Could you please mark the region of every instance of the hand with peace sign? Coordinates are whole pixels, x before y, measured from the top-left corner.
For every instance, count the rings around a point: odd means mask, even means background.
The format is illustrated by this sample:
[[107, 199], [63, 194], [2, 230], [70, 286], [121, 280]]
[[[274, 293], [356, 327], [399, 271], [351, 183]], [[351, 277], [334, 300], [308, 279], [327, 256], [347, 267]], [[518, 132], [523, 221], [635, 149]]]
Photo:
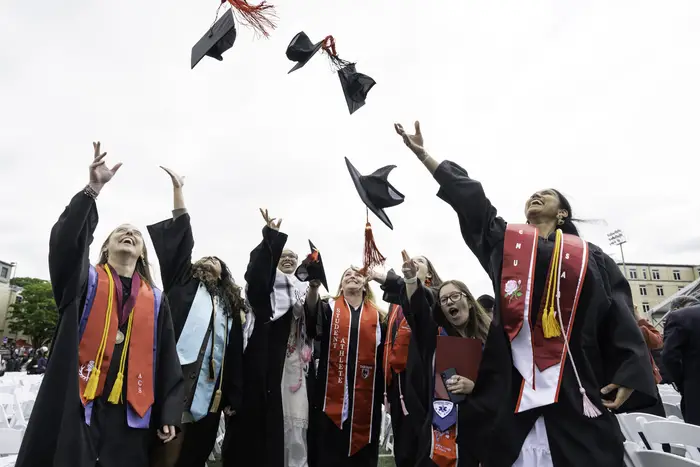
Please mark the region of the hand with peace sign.
[[266, 209], [259, 208], [260, 212], [264, 219], [267, 226], [271, 229], [278, 231], [281, 225], [282, 219], [279, 219], [277, 223], [273, 222], [277, 219], [275, 218], [270, 218], [268, 212], [268, 210]]
[[106, 165], [105, 157], [107, 153], [100, 153], [100, 142], [93, 142], [94, 154], [93, 160], [89, 167], [89, 185], [97, 194], [104, 185], [110, 181], [122, 165], [122, 162], [115, 164], [110, 170]]

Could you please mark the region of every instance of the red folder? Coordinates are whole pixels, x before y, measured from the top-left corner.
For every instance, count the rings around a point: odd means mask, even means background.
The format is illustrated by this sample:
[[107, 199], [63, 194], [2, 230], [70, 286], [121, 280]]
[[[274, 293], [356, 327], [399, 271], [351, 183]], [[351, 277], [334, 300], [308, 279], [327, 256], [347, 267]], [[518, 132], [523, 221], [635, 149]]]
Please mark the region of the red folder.
[[439, 398], [445, 399], [449, 400], [449, 396], [442, 380], [441, 373], [450, 368], [455, 368], [458, 375], [463, 376], [476, 383], [479, 368], [482, 357], [482, 342], [478, 339], [458, 337], [456, 336], [438, 336], [435, 363], [435, 390]]

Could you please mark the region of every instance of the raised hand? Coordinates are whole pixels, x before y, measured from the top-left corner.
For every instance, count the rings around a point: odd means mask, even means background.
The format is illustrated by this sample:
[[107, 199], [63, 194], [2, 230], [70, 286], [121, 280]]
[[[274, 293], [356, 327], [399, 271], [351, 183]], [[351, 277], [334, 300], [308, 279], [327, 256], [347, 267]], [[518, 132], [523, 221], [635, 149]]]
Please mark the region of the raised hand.
[[93, 162], [89, 166], [90, 185], [95, 189], [99, 191], [101, 187], [110, 181], [122, 165], [121, 162], [114, 165], [111, 169], [106, 166], [105, 160], [106, 152], [100, 154], [100, 142], [93, 142], [94, 154]]
[[397, 123], [394, 124], [394, 127], [397, 133], [401, 136], [403, 140], [405, 145], [420, 158], [425, 155], [424, 142], [422, 134], [420, 128], [420, 124], [417, 120], [414, 125], [415, 127], [415, 134], [411, 135], [406, 132], [401, 124]]
[[412, 279], [416, 278], [418, 271], [418, 264], [413, 260], [409, 258], [402, 251], [404, 262], [402, 266], [402, 271], [405, 279]]
[[267, 209], [265, 209], [259, 208], [260, 212], [264, 219], [267, 227], [274, 230], [279, 231], [279, 229], [281, 225], [282, 219], [279, 219], [277, 223], [273, 222], [277, 219], [275, 218], [270, 218], [269, 214]]
[[173, 185], [173, 188], [182, 188], [184, 185], [185, 176], [181, 176], [176, 173], [170, 169], [163, 166], [159, 167], [164, 170], [170, 177]]

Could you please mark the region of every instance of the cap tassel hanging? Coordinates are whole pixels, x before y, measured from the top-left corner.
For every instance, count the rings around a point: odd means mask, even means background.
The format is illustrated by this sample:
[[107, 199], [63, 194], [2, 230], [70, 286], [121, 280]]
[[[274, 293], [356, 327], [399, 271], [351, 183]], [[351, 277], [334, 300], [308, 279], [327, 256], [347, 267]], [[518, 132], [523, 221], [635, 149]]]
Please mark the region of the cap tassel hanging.
[[367, 208], [367, 219], [365, 229], [365, 240], [363, 262], [363, 267], [361, 271], [362, 274], [366, 274], [368, 270], [375, 266], [382, 265], [386, 259], [379, 251], [374, 239], [371, 225], [369, 221], [369, 211]]
[[257, 5], [251, 5], [245, 0], [226, 0], [222, 0], [222, 4], [227, 1], [232, 5], [232, 8], [242, 22], [248, 25], [265, 37], [269, 37], [269, 30], [275, 29], [276, 25], [273, 21], [276, 17], [274, 6], [264, 1]]
[[337, 53], [335, 40], [332, 35], [329, 35], [324, 38], [322, 48], [324, 52], [328, 55], [331, 62], [331, 65], [334, 71], [337, 71], [345, 67], [351, 63], [347, 61], [340, 58]]

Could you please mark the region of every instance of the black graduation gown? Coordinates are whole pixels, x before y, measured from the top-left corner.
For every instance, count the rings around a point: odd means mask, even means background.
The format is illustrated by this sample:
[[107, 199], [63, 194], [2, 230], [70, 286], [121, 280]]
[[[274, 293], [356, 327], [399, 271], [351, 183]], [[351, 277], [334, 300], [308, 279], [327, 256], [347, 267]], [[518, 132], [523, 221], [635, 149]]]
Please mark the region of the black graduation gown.
[[97, 465], [105, 467], [148, 467], [151, 448], [156, 441], [155, 430], [165, 425], [179, 426], [182, 410], [183, 380], [176, 352], [175, 338], [167, 298], [163, 296], [158, 319], [158, 347], [156, 355], [155, 400], [149, 429], [132, 429], [127, 426], [125, 404], [113, 405], [106, 401], [115, 380], [123, 345], [116, 345], [109, 370], [103, 395], [94, 402], [91, 426], [85, 424], [83, 407], [79, 396], [78, 369], [79, 326], [86, 295], [89, 267], [89, 249], [98, 220], [98, 216], [95, 200], [82, 192], [75, 195], [51, 231], [49, 247], [49, 267], [54, 297], [59, 309], [59, 319], [46, 372], [21, 447], [16, 467], [93, 467]]
[[[423, 383], [420, 370], [423, 366], [420, 359], [420, 354], [413, 337], [409, 343], [406, 370], [398, 374], [391, 370], [384, 369], [384, 371], [392, 371], [391, 383], [387, 388], [387, 398], [390, 405], [391, 426], [394, 436], [394, 455], [396, 467], [409, 467], [415, 465], [418, 447], [418, 437], [423, 421], [424, 405], [416, 389]], [[381, 288], [384, 292], [383, 300], [389, 303], [401, 305], [401, 293], [404, 286], [404, 280], [392, 270], [388, 271], [385, 281]], [[404, 415], [400, 398], [398, 380], [400, 380], [401, 388], [408, 415]], [[394, 339], [398, 329], [398, 322], [393, 329], [387, 329], [387, 339]], [[415, 367], [416, 371], [412, 373], [419, 377], [417, 383], [406, 377], [411, 373], [410, 367]]]
[[[200, 283], [192, 274], [192, 254], [194, 243], [190, 215], [186, 212], [176, 218], [165, 220], [147, 227], [159, 262], [164, 289], [170, 304], [176, 340], [180, 338]], [[242, 394], [242, 366], [243, 344], [242, 325], [239, 310], [234, 310], [231, 317], [232, 323], [228, 338], [223, 374], [216, 377], [223, 377], [222, 398], [217, 413], [211, 413], [197, 422], [188, 423], [177, 465], [181, 466], [198, 465], [205, 463], [214, 446], [219, 425], [220, 416], [223, 408], [229, 406], [236, 411], [240, 409]], [[185, 388], [189, 391], [194, 391], [204, 355], [201, 354], [196, 365], [191, 365], [186, 378]], [[217, 378], [216, 387], [220, 384]]]
[[694, 306], [671, 312], [668, 316], [664, 330], [664, 342], [663, 359], [671, 381], [676, 384], [682, 396], [681, 407], [685, 422], [700, 426], [700, 306]]
[[[544, 416], [554, 466], [615, 466], [623, 464], [623, 438], [615, 416], [602, 406], [600, 389], [611, 382], [635, 390], [621, 410], [632, 411], [653, 405], [656, 398], [656, 388], [646, 345], [633, 315], [630, 287], [613, 260], [595, 245], [589, 244], [589, 262], [571, 335], [570, 345], [583, 385], [590, 399], [603, 414], [596, 418], [586, 418], [582, 412], [582, 400], [570, 362], [566, 359], [558, 403], [514, 414], [522, 378], [511, 362], [502, 363], [502, 381], [509, 381], [510, 398], [504, 402], [498, 425], [498, 436], [493, 436], [489, 461], [483, 463], [484, 467], [509, 466], [516, 460], [526, 436], [538, 418]], [[491, 278], [496, 296], [502, 296], [500, 288], [504, 238], [506, 224], [486, 197], [480, 183], [468, 177], [466, 170], [449, 161], [443, 161], [433, 175], [441, 186], [438, 196], [452, 206], [457, 213], [463, 238]], [[540, 304], [554, 243], [552, 236], [548, 239], [539, 238], [532, 303]], [[503, 330], [500, 315], [500, 302], [496, 299], [493, 324]]]
[[[372, 431], [370, 435], [370, 443], [351, 457], [348, 457], [350, 439], [351, 417], [346, 420], [341, 431], [323, 411], [327, 370], [329, 340], [332, 311], [327, 301], [320, 300], [312, 310], [307, 307], [310, 316], [309, 327], [316, 331], [316, 325], [311, 325], [312, 321], [321, 319], [321, 349], [318, 372], [316, 380], [315, 397], [316, 438], [317, 462], [320, 467], [330, 466], [337, 467], [376, 467], [378, 462], [379, 437], [381, 430], [381, 408], [383, 401], [384, 376], [383, 371], [383, 348], [386, 331], [386, 323], [381, 322], [381, 341], [378, 350], [375, 365], [376, 369], [372, 418]], [[348, 384], [352, 385], [355, 380], [355, 366], [357, 346], [357, 327], [359, 323], [359, 311], [351, 308], [351, 337], [348, 347], [348, 363], [347, 368]], [[353, 392], [349, 391], [348, 413], [352, 415], [353, 405]]]
[[[478, 467], [479, 461], [486, 458], [488, 442], [493, 435], [493, 426], [492, 419], [498, 414], [496, 409], [508, 395], [500, 379], [502, 356], [509, 355], [505, 340], [499, 335], [500, 331], [497, 327], [492, 326], [489, 331], [473, 392], [458, 406], [458, 467]], [[420, 355], [420, 365], [412, 365], [407, 372], [421, 403], [420, 411], [415, 414], [420, 416], [420, 425], [416, 448], [415, 466], [430, 467], [435, 465], [430, 458], [433, 438], [432, 432], [434, 384], [435, 378], [433, 364], [437, 343], [439, 323], [434, 318], [434, 310], [436, 306], [436, 294], [419, 284], [409, 303], [404, 287], [402, 295], [402, 301], [408, 322], [412, 329], [415, 343]], [[450, 335], [454, 335], [451, 327], [445, 326], [446, 330]]]
[[[274, 316], [270, 298], [273, 289], [278, 263], [288, 235], [264, 226], [262, 242], [251, 252], [245, 278], [248, 287], [246, 295], [255, 316], [255, 323], [243, 357], [244, 376], [243, 387], [243, 403], [238, 415], [229, 420], [223, 445], [223, 467], [255, 466], [268, 467], [284, 467], [284, 428], [281, 386], [287, 347], [293, 316], [291, 311], [275, 321], [269, 321]], [[309, 400], [309, 427], [307, 431], [309, 462], [310, 467], [315, 465], [312, 449], [313, 441], [312, 407], [315, 372], [312, 359], [307, 377], [307, 396]], [[309, 332], [310, 337], [315, 333]]]

